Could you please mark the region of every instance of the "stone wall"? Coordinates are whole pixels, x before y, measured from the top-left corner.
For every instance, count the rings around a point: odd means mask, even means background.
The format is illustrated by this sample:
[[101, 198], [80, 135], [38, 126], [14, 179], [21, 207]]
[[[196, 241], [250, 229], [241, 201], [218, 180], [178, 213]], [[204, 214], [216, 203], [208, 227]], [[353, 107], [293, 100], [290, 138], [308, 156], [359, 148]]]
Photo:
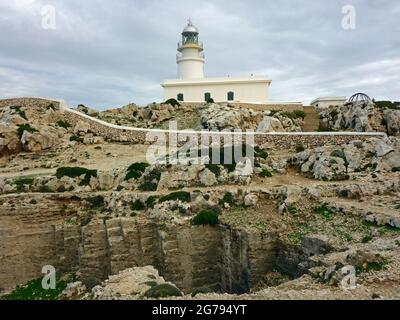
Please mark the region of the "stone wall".
[[10, 106], [17, 106], [33, 108], [43, 108], [43, 109], [48, 107], [52, 104], [55, 109], [59, 110], [60, 105], [60, 101], [41, 98], [35, 98], [28, 97], [24, 98], [16, 98], [4, 99], [0, 99], [0, 108]]
[[[254, 143], [272, 148], [279, 147], [277, 148], [294, 149], [297, 145], [302, 145], [307, 148], [322, 146], [326, 144], [335, 144], [340, 145], [355, 140], [365, 140], [373, 136], [382, 137], [386, 134], [375, 132], [368, 133], [346, 132], [329, 132], [325, 133], [318, 132], [306, 133], [261, 133], [249, 134], [254, 136]], [[121, 142], [142, 143], [149, 144], [155, 141], [156, 137], [165, 136], [166, 141], [168, 141], [170, 131], [153, 129], [142, 129], [126, 127], [122, 127], [108, 124], [100, 120], [75, 112], [68, 111], [63, 114], [67, 121], [74, 125], [80, 121], [86, 122], [90, 124], [90, 131], [100, 136], [102, 136], [108, 141]], [[187, 137], [195, 135], [200, 142], [200, 134], [206, 134], [210, 136], [217, 135], [222, 141], [224, 135], [233, 135], [229, 133], [220, 133], [187, 131], [175, 132], [182, 137], [181, 145], [188, 141]], [[246, 138], [244, 134], [242, 138], [244, 144], [246, 142]], [[145, 138], [148, 134], [148, 139]]]

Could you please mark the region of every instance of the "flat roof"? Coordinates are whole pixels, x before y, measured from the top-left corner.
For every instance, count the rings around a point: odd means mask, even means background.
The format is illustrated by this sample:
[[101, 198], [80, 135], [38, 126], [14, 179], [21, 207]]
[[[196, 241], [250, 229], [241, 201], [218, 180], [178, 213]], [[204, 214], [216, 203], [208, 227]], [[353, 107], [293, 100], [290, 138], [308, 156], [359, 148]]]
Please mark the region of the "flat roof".
[[249, 76], [247, 77], [220, 77], [210, 78], [188, 79], [175, 79], [165, 80], [161, 86], [164, 87], [180, 85], [182, 86], [189, 85], [215, 84], [232, 83], [247, 83], [251, 82], [256, 83], [264, 83], [269, 84], [273, 81], [267, 77], [261, 76]]
[[347, 99], [347, 97], [321, 97], [314, 99], [310, 104], [312, 105], [313, 104], [320, 101], [346, 101]]

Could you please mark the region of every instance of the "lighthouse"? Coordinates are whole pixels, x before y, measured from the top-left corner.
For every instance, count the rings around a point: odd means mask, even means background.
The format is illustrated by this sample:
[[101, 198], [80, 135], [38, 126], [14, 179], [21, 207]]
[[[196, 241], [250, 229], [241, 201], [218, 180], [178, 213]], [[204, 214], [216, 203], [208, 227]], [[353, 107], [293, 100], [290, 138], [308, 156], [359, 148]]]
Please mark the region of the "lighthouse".
[[204, 67], [205, 59], [203, 51], [203, 44], [199, 40], [199, 34], [198, 30], [192, 23], [189, 18], [187, 26], [183, 29], [182, 34], [182, 41], [178, 43], [177, 63], [178, 67], [178, 79], [197, 79], [204, 78]]
[[205, 57], [203, 43], [199, 41], [199, 30], [189, 19], [181, 34], [181, 41], [178, 43], [176, 59], [177, 67], [177, 79], [165, 80], [161, 85], [164, 90], [164, 99], [167, 100], [172, 98], [181, 102], [198, 103], [207, 103], [211, 101], [219, 102], [240, 103], [248, 103], [265, 104], [268, 100], [269, 87], [272, 81], [264, 76], [239, 76], [217, 77], [209, 78], [204, 76]]

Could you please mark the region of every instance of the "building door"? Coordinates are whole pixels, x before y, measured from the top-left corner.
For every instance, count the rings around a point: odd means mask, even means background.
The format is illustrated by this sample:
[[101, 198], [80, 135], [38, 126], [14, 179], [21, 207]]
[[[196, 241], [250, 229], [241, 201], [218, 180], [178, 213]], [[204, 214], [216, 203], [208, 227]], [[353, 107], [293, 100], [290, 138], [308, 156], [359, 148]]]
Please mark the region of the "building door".
[[227, 93], [227, 100], [229, 101], [233, 101], [234, 99], [234, 92], [231, 91]]
[[208, 92], [204, 94], [204, 101], [207, 102], [211, 99], [211, 93]]
[[184, 100], [184, 95], [181, 93], [180, 92], [177, 96], [177, 100], [183, 102]]

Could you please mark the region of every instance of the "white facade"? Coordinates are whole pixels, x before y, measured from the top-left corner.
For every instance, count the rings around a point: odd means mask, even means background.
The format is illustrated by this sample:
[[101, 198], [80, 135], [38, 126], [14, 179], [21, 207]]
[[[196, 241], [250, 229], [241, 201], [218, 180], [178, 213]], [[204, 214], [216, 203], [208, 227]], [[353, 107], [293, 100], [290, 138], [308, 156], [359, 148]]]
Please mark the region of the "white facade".
[[178, 66], [178, 78], [173, 80], [165, 80], [162, 86], [164, 89], [164, 101], [173, 98], [179, 101], [192, 102], [204, 102], [211, 98], [216, 102], [226, 102], [230, 101], [234, 102], [251, 103], [267, 103], [271, 80], [265, 77], [255, 77], [257, 76], [243, 77], [204, 78], [204, 66], [205, 60], [203, 50], [203, 44], [198, 40], [199, 31], [190, 21], [184, 29], [182, 33], [182, 41], [178, 43], [178, 52], [176, 61]]
[[347, 100], [347, 98], [345, 97], [321, 97], [314, 100], [310, 103], [310, 105], [316, 108], [327, 108], [330, 106], [340, 106], [345, 104]]
[[[223, 78], [208, 78], [188, 80], [167, 80], [163, 82], [164, 92], [164, 99], [166, 100], [170, 98], [190, 102], [203, 102], [210, 98], [211, 98], [216, 102], [225, 102], [229, 101], [233, 102], [254, 103], [266, 103], [268, 100], [268, 91], [271, 81], [266, 78], [260, 77], [227, 77]], [[182, 95], [182, 99], [178, 99], [178, 95]]]

